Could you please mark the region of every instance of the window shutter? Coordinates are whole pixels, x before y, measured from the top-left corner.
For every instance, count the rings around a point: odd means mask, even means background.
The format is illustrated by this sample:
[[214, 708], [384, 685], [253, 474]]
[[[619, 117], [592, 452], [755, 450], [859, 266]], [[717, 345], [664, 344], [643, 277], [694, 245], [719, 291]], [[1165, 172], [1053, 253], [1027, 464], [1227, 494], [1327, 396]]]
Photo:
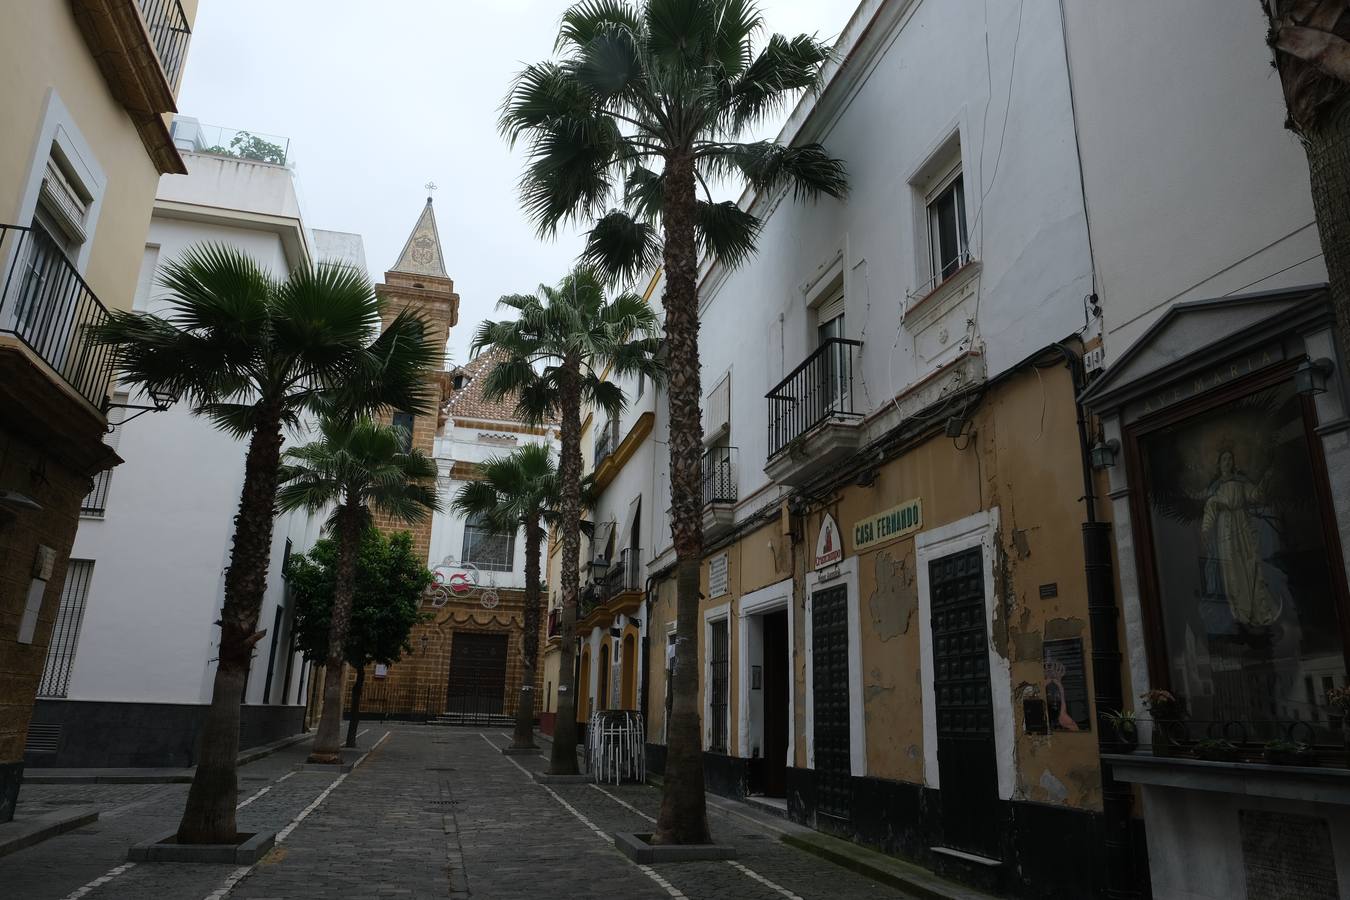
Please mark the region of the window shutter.
[[54, 159], [49, 158], [40, 189], [40, 202], [68, 238], [81, 243], [86, 240], [85, 224], [90, 203], [80, 195]]

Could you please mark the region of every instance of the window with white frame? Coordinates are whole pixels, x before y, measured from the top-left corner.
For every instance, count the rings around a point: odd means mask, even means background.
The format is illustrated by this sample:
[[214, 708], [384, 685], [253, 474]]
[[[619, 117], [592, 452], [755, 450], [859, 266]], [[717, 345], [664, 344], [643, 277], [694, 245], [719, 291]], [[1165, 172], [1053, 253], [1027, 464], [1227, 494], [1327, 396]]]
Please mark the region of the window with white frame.
[[953, 275], [970, 260], [968, 243], [963, 174], [959, 164], [947, 173], [928, 194], [926, 199], [931, 277], [931, 286], [935, 287]]
[[496, 531], [482, 515], [475, 515], [465, 520], [462, 554], [462, 562], [475, 565], [481, 570], [510, 572], [513, 568], [515, 534]]

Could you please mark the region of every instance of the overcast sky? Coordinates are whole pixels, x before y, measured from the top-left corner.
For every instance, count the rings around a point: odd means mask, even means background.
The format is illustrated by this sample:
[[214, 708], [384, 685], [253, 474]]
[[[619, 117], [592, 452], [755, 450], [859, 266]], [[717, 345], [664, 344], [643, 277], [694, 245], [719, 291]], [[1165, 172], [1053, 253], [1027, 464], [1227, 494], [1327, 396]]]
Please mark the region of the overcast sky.
[[[496, 132], [497, 110], [511, 79], [523, 64], [549, 57], [564, 0], [202, 0], [179, 99], [179, 110], [204, 122], [289, 138], [309, 226], [362, 234], [372, 277], [378, 280], [394, 262], [425, 201], [424, 183], [434, 180], [438, 225], [449, 272], [461, 297], [460, 324], [451, 335], [451, 353], [457, 362], [465, 361], [473, 324], [490, 315], [500, 294], [533, 290], [540, 281], [555, 282], [581, 249], [576, 233], [541, 242], [519, 208], [515, 190], [524, 154], [510, 151]], [[856, 5], [854, 0], [761, 0], [770, 29], [786, 33], [812, 32], [833, 41]]]

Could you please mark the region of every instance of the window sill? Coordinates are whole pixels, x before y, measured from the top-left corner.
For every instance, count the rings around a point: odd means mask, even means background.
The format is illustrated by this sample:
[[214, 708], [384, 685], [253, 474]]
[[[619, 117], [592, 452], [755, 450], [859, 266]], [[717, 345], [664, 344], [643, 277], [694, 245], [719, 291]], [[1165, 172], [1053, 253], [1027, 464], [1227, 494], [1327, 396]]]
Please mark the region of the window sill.
[[979, 259], [972, 259], [927, 292], [908, 299], [905, 308], [905, 317], [908, 318], [922, 307], [927, 308], [934, 306], [938, 300], [958, 292], [960, 287], [979, 274], [982, 265]]
[[1154, 787], [1204, 791], [1350, 805], [1350, 768], [1271, 765], [1266, 763], [1209, 761], [1183, 757], [1158, 757], [1146, 752], [1131, 754], [1102, 754], [1102, 760], [1111, 764], [1116, 780]]

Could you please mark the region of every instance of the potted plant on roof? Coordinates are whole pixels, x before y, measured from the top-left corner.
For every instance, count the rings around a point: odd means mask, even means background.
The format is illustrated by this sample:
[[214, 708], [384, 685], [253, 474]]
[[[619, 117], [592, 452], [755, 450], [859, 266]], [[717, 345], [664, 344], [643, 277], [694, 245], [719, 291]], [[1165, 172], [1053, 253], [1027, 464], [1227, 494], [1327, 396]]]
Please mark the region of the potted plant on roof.
[[1184, 718], [1184, 704], [1169, 691], [1162, 689], [1152, 689], [1142, 694], [1141, 698], [1148, 709], [1152, 720], [1151, 743], [1153, 755], [1160, 757], [1167, 757], [1175, 755], [1182, 732], [1182, 722]]

